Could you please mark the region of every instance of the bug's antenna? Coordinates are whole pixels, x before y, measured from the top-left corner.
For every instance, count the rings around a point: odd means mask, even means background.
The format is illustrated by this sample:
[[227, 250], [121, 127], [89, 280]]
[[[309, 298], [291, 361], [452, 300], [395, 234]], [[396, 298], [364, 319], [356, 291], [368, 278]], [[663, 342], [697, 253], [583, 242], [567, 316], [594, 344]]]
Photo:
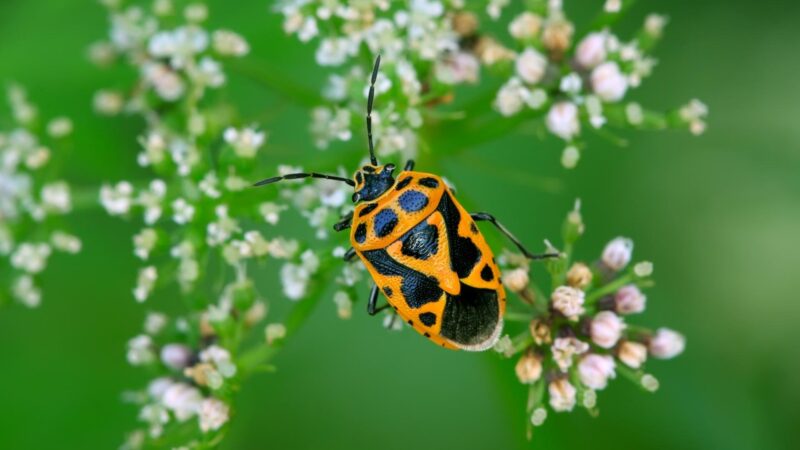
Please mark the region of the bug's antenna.
[[370, 158], [372, 165], [378, 166], [377, 160], [374, 153], [374, 148], [372, 132], [372, 119], [371, 114], [373, 106], [374, 96], [374, 89], [380, 64], [381, 57], [379, 53], [376, 59], [372, 73], [368, 97], [367, 112], [366, 118], [368, 138]]

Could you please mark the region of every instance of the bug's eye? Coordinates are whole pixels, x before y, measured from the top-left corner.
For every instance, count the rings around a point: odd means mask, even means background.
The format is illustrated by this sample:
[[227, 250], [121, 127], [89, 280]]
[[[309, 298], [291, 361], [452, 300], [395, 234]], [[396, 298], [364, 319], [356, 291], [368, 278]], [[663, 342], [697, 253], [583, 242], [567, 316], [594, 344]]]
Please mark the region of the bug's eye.
[[359, 201], [361, 196], [360, 197], [360, 193], [354, 193], [352, 196], [352, 202], [355, 203]]
[[396, 166], [395, 165], [390, 163], [391, 164], [387, 164], [384, 168], [384, 171], [387, 172], [393, 172]]

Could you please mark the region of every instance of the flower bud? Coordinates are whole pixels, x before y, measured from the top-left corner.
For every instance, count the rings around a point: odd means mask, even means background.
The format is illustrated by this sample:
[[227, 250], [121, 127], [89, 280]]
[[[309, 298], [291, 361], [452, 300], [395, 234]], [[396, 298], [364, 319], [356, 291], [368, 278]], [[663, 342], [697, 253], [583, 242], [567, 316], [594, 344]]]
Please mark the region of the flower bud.
[[550, 398], [549, 402], [551, 406], [555, 411], [560, 412], [570, 411], [574, 408], [576, 401], [576, 388], [566, 379], [558, 379], [550, 382], [548, 389]]
[[607, 349], [613, 347], [620, 338], [621, 334], [625, 327], [624, 322], [614, 313], [610, 311], [601, 311], [595, 316], [590, 325], [590, 334], [593, 342], [599, 346]]
[[628, 88], [628, 79], [620, 70], [619, 66], [614, 62], [606, 62], [597, 67], [592, 71], [591, 78], [592, 87], [595, 94], [603, 100], [609, 102], [615, 102], [621, 100], [624, 96]]
[[579, 316], [586, 312], [583, 306], [584, 300], [584, 292], [569, 286], [559, 286], [552, 294], [551, 299], [553, 308], [572, 321], [577, 321]]
[[574, 30], [573, 25], [562, 17], [559, 16], [553, 19], [549, 19], [546, 24], [543, 32], [542, 39], [544, 46], [553, 53], [557, 55], [563, 54], [570, 46]]
[[502, 280], [506, 287], [513, 292], [518, 293], [524, 291], [529, 285], [529, 277], [528, 270], [520, 267], [511, 270], [503, 274]]
[[569, 140], [580, 132], [580, 124], [578, 120], [578, 108], [574, 103], [568, 102], [560, 102], [553, 105], [550, 109], [546, 117], [546, 125], [549, 131], [565, 140]]
[[567, 273], [567, 284], [572, 287], [577, 288], [582, 290], [589, 286], [592, 280], [593, 274], [590, 268], [585, 264], [581, 262], [575, 262]]
[[514, 18], [509, 25], [509, 32], [511, 36], [518, 40], [525, 41], [531, 40], [539, 34], [542, 26], [542, 19], [537, 15], [526, 11]]
[[469, 12], [457, 12], [452, 19], [452, 26], [454, 31], [461, 37], [466, 37], [474, 35], [478, 28], [479, 23], [476, 14]]
[[539, 380], [542, 374], [542, 366], [540, 357], [530, 351], [524, 353], [517, 363], [515, 367], [516, 374], [520, 382], [524, 384], [530, 384]]
[[517, 73], [521, 79], [530, 84], [537, 84], [543, 77], [547, 67], [547, 59], [540, 53], [532, 48], [527, 48], [517, 57], [515, 67]]
[[162, 363], [169, 368], [176, 370], [182, 370], [190, 364], [193, 355], [192, 351], [188, 346], [181, 344], [167, 344], [161, 349], [160, 356]]
[[608, 243], [604, 249], [602, 256], [602, 261], [610, 270], [618, 271], [624, 268], [630, 261], [633, 249], [633, 241], [627, 238], [621, 237], [617, 237]]
[[284, 338], [287, 332], [286, 328], [283, 324], [279, 323], [272, 323], [266, 326], [265, 331], [266, 340], [268, 345], [272, 345], [276, 341]]
[[617, 355], [622, 362], [633, 369], [639, 369], [646, 360], [647, 358], [647, 347], [643, 344], [637, 342], [627, 341], [623, 341], [619, 347]]
[[595, 32], [588, 35], [579, 43], [576, 49], [575, 56], [576, 62], [581, 66], [585, 68], [593, 68], [605, 61], [607, 55], [606, 48], [606, 35], [603, 33]]
[[646, 300], [646, 296], [641, 292], [637, 286], [633, 285], [626, 285], [618, 290], [614, 295], [615, 309], [619, 314], [631, 314], [640, 313], [645, 310]]
[[552, 341], [551, 329], [549, 325], [541, 320], [535, 320], [530, 323], [529, 328], [534, 341], [538, 345], [549, 345]]
[[220, 429], [229, 419], [229, 407], [221, 401], [213, 398], [208, 398], [203, 400], [199, 409], [199, 425], [202, 432], [206, 433]]
[[642, 387], [648, 391], [653, 392], [657, 391], [659, 389], [660, 385], [659, 381], [653, 375], [649, 374], [644, 374], [640, 380]]
[[683, 335], [673, 330], [666, 328], [659, 328], [656, 334], [650, 341], [649, 346], [650, 352], [654, 357], [662, 359], [669, 359], [677, 356], [683, 352], [685, 347], [685, 339]]
[[591, 389], [596, 390], [602, 390], [607, 386], [608, 378], [615, 378], [615, 364], [613, 358], [607, 355], [589, 354], [582, 358], [578, 366], [578, 372], [582, 383]]
[[540, 408], [536, 408], [533, 412], [531, 416], [531, 422], [533, 426], [541, 426], [547, 418], [547, 410], [541, 407]]

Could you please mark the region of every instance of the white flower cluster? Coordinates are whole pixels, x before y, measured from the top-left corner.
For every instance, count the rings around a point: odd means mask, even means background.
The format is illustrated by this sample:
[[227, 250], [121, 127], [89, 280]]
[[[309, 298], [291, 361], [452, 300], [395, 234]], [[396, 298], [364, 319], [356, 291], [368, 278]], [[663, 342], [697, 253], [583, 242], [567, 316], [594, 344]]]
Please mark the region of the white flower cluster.
[[376, 84], [376, 95], [387, 94], [380, 102], [376, 102], [373, 114], [377, 152], [381, 157], [398, 154], [405, 158], [412, 158], [418, 151], [417, 129], [423, 124], [422, 108], [429, 104], [445, 101], [452, 92], [452, 85], [477, 82], [479, 75], [479, 58], [473, 47], [464, 44], [477, 31], [477, 16], [463, 11], [464, 1], [416, 0], [405, 2], [391, 2], [383, 0], [371, 0], [356, 2], [293, 0], [280, 3], [277, 9], [284, 17], [284, 30], [305, 43], [317, 38], [316, 62], [321, 66], [343, 68], [340, 74], [331, 75], [322, 93], [331, 104], [313, 109], [311, 131], [317, 146], [323, 150], [336, 141], [349, 141], [353, 135], [352, 129], [363, 130], [363, 116], [367, 91], [365, 82], [369, 75], [362, 68], [371, 65], [360, 57], [359, 49], [367, 48], [372, 55], [381, 54], [384, 62]]
[[[513, 75], [498, 91], [494, 104], [497, 111], [505, 117], [523, 113], [526, 109], [545, 114], [545, 126], [550, 132], [568, 143], [562, 158], [563, 166], [573, 168], [579, 160], [579, 139], [583, 127], [602, 128], [614, 117], [613, 125], [639, 127], [643, 125], [646, 116], [637, 103], [622, 104], [628, 91], [639, 86], [644, 78], [650, 75], [657, 61], [648, 52], [661, 36], [666, 20], [663, 16], [653, 14], [649, 16], [637, 37], [626, 43], [608, 29], [591, 32], [575, 43], [575, 28], [563, 11], [562, 2], [558, 1], [520, 14], [509, 23], [508, 30], [518, 50], [504, 52], [513, 58]], [[702, 133], [706, 108], [698, 101], [680, 110], [680, 123], [688, 126], [694, 134]], [[607, 3], [604, 11], [609, 14], [621, 13], [620, 1]]]
[[51, 179], [44, 170], [52, 158], [62, 158], [58, 151], [52, 151], [72, 132], [72, 122], [66, 117], [56, 118], [47, 123], [46, 134], [38, 134], [35, 130], [39, 116], [37, 108], [29, 102], [26, 92], [21, 86], [13, 85], [8, 88], [8, 100], [13, 116], [13, 127], [8, 130], [0, 130], [0, 306], [12, 299], [32, 308], [40, 305], [42, 294], [34, 279], [45, 269], [53, 250], [75, 254], [82, 248], [80, 239], [58, 228], [50, 218], [54, 216], [62, 216], [72, 211], [72, 197], [70, 187], [65, 181]]
[[170, 422], [184, 423], [195, 417], [201, 433], [212, 433], [222, 428], [229, 420], [228, 381], [236, 375], [237, 369], [228, 350], [213, 344], [199, 350], [188, 344], [168, 341], [168, 336], [179, 336], [184, 342], [188, 340], [186, 320], [181, 319], [171, 323], [164, 314], [151, 313], [146, 320], [144, 333], [135, 337], [128, 342], [127, 362], [135, 366], [145, 366], [163, 374], [151, 381], [145, 392], [129, 396], [131, 400], [139, 405], [139, 420], [147, 424], [146, 437], [139, 436], [134, 439], [142, 442], [135, 446], [130, 438], [127, 446], [138, 449], [146, 438], [155, 439], [161, 437]]
[[[546, 263], [555, 287], [543, 306], [537, 306], [544, 298], [537, 297], [543, 291], [522, 274], [528, 274], [527, 261], [511, 254], [503, 254], [499, 261], [510, 269], [503, 280], [507, 288], [525, 298], [533, 300], [527, 329], [513, 340], [507, 337], [501, 340], [496, 349], [508, 356], [522, 352], [515, 369], [521, 383], [531, 385], [529, 410], [531, 425], [540, 426], [547, 416], [546, 404], [556, 412], [571, 411], [578, 405], [596, 413], [596, 392], [605, 388], [610, 380], [620, 375], [632, 380], [646, 390], [654, 391], [659, 387], [656, 378], [642, 370], [648, 357], [664, 359], [673, 358], [684, 351], [685, 337], [665, 327], [654, 331], [627, 323], [627, 317], [645, 312], [646, 298], [641, 289], [651, 284], [652, 263], [645, 261], [631, 265], [633, 241], [620, 237], [608, 242], [596, 264], [589, 265], [579, 262], [569, 263], [573, 255], [562, 255], [559, 260]], [[570, 213], [564, 228], [565, 245], [571, 247], [584, 230], [577, 204], [576, 209]]]

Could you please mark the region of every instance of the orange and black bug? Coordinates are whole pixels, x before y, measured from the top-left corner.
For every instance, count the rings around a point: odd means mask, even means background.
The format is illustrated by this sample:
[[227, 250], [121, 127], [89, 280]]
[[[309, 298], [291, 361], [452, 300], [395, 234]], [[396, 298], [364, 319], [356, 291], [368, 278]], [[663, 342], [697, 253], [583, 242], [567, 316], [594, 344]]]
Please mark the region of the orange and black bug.
[[[506, 297], [493, 252], [476, 226], [476, 221], [489, 221], [511, 240], [527, 258], [538, 259], [557, 255], [533, 255], [502, 225], [487, 213], [468, 213], [458, 202], [452, 192], [438, 175], [413, 171], [414, 162], [410, 160], [395, 179], [393, 164], [379, 165], [374, 153], [371, 115], [374, 97], [374, 87], [380, 63], [379, 55], [373, 69], [368, 97], [366, 120], [367, 124], [370, 164], [358, 169], [352, 179], [317, 173], [298, 173], [261, 180], [256, 186], [292, 179], [312, 177], [339, 181], [354, 187], [353, 201], [356, 205], [353, 211], [334, 226], [336, 231], [351, 229], [350, 239], [352, 247], [345, 253], [344, 261], [352, 261], [357, 255], [367, 268], [375, 284], [371, 291], [367, 308], [370, 316], [391, 306], [399, 316], [421, 334], [445, 348], [478, 351], [487, 349], [495, 343], [502, 331]], [[388, 299], [388, 305], [376, 307], [379, 290]]]

